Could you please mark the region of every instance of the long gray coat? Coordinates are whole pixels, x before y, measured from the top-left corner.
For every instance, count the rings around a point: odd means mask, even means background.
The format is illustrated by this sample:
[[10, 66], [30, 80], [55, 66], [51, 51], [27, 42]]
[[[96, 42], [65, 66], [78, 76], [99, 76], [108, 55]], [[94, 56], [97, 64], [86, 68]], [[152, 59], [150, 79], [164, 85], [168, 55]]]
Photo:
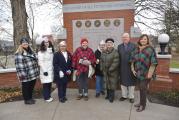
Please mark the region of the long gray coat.
[[118, 46], [118, 52], [120, 56], [120, 81], [122, 85], [127, 86], [133, 86], [135, 85], [135, 81], [132, 79], [132, 75], [131, 66], [129, 61], [131, 56], [131, 52], [135, 49], [135, 44], [134, 44], [130, 42], [128, 44], [127, 50], [125, 50], [125, 47], [123, 43], [119, 45]]
[[120, 63], [119, 59], [119, 55], [116, 49], [114, 49], [110, 51], [107, 51], [101, 54], [101, 65], [100, 67], [103, 72], [105, 85], [106, 89], [108, 89], [115, 90], [117, 86], [119, 78], [119, 63]]

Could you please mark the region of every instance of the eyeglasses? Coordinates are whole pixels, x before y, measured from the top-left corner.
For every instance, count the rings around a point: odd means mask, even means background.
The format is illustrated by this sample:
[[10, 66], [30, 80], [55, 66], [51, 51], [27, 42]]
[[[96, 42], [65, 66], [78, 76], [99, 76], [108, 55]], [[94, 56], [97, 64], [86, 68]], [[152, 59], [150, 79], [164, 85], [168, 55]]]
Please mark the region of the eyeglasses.
[[59, 46], [62, 47], [67, 47], [65, 46]]

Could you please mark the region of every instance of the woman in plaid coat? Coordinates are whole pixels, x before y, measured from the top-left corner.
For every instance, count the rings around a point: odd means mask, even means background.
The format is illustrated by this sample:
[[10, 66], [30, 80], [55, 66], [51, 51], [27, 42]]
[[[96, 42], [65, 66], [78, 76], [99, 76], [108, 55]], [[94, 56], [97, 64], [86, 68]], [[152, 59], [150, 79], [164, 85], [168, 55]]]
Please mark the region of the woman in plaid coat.
[[25, 104], [34, 104], [35, 102], [36, 101], [32, 99], [32, 95], [35, 84], [37, 78], [39, 78], [39, 70], [38, 65], [37, 58], [35, 54], [29, 46], [29, 42], [28, 38], [22, 38], [20, 41], [21, 44], [17, 50], [15, 54], [15, 64], [18, 78], [21, 83], [22, 87], [22, 92]]
[[147, 87], [155, 71], [155, 69], [158, 63], [157, 60], [156, 54], [154, 49], [149, 43], [149, 39], [148, 35], [144, 34], [139, 39], [138, 43], [138, 47], [133, 51], [131, 59], [131, 68], [133, 73], [136, 77], [138, 81], [139, 85], [140, 95], [140, 100], [139, 104], [136, 104], [135, 107], [137, 107], [137, 110], [135, 111], [139, 112], [143, 111], [145, 109], [146, 103]]

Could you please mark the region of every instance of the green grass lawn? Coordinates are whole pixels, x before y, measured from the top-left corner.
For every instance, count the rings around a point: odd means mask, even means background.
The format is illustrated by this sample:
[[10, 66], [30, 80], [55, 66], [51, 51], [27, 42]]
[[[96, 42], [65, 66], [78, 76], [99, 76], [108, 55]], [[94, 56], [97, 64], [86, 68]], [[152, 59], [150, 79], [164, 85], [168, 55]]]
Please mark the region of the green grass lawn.
[[179, 68], [179, 60], [171, 60], [170, 65], [171, 68]]

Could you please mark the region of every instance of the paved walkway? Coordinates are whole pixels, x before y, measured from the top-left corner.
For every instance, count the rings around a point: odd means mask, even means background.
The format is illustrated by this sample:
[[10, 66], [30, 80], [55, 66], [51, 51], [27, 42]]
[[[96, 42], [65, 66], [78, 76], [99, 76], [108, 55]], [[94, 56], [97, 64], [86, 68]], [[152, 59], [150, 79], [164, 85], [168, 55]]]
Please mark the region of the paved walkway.
[[[57, 95], [57, 90], [54, 91], [52, 95], [55, 100], [51, 103], [47, 103], [42, 99], [37, 99], [37, 101], [35, 105], [24, 105], [22, 101], [13, 102], [5, 103], [0, 104], [0, 120], [179, 120], [179, 108], [156, 104], [150, 103], [148, 103], [146, 110], [138, 114], [135, 110], [136, 108], [133, 107], [133, 104], [129, 103], [129, 101], [120, 102], [116, 99], [112, 104], [105, 100], [104, 101], [104, 96], [99, 97], [101, 98], [94, 98], [95, 92], [94, 90], [90, 90], [89, 93], [89, 97], [90, 97], [89, 101], [79, 100], [81, 101], [79, 101], [75, 99], [77, 95], [77, 90], [71, 89], [67, 92], [68, 101], [67, 102], [63, 104], [58, 102]], [[119, 92], [120, 91], [116, 92], [116, 96], [119, 96]]]

